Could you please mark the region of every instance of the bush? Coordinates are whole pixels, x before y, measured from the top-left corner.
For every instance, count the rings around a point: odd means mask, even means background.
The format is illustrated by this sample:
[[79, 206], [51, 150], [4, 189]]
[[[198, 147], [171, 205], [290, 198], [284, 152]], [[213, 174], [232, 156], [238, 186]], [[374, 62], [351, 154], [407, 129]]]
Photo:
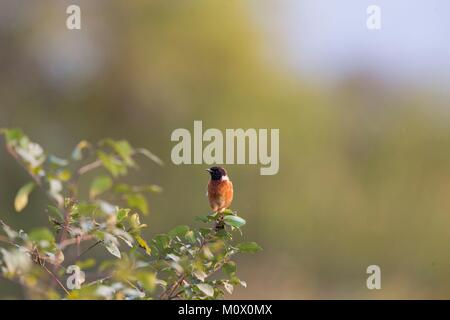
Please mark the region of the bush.
[[[20, 212], [27, 206], [30, 193], [39, 188], [45, 191], [50, 202], [47, 208], [50, 228], [36, 228], [27, 233], [15, 230], [0, 219], [3, 233], [0, 237], [0, 266], [2, 276], [23, 286], [26, 298], [42, 299], [221, 299], [226, 291], [231, 294], [235, 285], [247, 286], [236, 274], [236, 264], [232, 259], [238, 252], [252, 253], [262, 250], [255, 242], [233, 244], [232, 237], [234, 232], [240, 232], [245, 221], [229, 209], [220, 217], [216, 214], [196, 217], [206, 226], [195, 230], [187, 226], [178, 226], [164, 234], [159, 234], [147, 242], [142, 236], [140, 231], [147, 226], [141, 222], [141, 216], [148, 214], [147, 193], [161, 192], [161, 188], [155, 185], [136, 186], [121, 182], [130, 169], [137, 169], [136, 157], [142, 155], [162, 166], [161, 160], [146, 149], [133, 148], [126, 140], [105, 139], [94, 145], [86, 141], [81, 141], [72, 152], [70, 159], [63, 159], [46, 153], [39, 144], [32, 142], [20, 129], [3, 129], [7, 151], [29, 174], [32, 180], [18, 190], [14, 203], [15, 210]], [[81, 196], [79, 179], [88, 173], [97, 173], [92, 179], [85, 200]], [[110, 254], [110, 258], [97, 261], [89, 255], [91, 249], [100, 245]], [[225, 222], [225, 228], [218, 228], [218, 220]], [[219, 276], [219, 270], [223, 270], [223, 275]]]

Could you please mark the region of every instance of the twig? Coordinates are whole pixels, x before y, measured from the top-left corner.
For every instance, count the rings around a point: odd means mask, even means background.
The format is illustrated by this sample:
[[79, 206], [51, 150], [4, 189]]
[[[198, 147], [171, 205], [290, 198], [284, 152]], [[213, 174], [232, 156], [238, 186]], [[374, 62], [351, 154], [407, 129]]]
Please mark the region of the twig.
[[1, 235], [0, 236], [0, 242], [2, 242], [15, 246], [17, 245], [8, 239], [8, 238]]
[[225, 257], [221, 262], [217, 264], [211, 272], [204, 277], [207, 278], [209, 277], [222, 268], [224, 264], [225, 264], [230, 261], [231, 256], [232, 255]]
[[[66, 239], [59, 243], [59, 249], [62, 250], [71, 245], [77, 244], [78, 243], [77, 238], [68, 238], [70, 239]], [[81, 235], [80, 241], [88, 241], [93, 239], [94, 237], [91, 235], [83, 235], [82, 237]]]
[[77, 260], [86, 253], [95, 247], [99, 244], [103, 242], [102, 240], [98, 240], [98, 241], [89, 247], [84, 251], [80, 254], [78, 255]]
[[10, 155], [20, 164], [31, 177], [36, 183], [38, 186], [42, 187], [42, 183], [41, 179], [37, 176], [31, 173], [27, 167], [24, 164], [22, 160], [14, 149], [14, 148], [7, 144], [6, 147], [7, 150]]
[[[81, 167], [77, 170], [77, 175], [78, 177], [88, 172], [96, 169], [102, 166], [103, 162], [100, 160], [96, 160], [92, 162]], [[133, 150], [130, 155], [133, 157], [138, 154], [142, 154], [159, 164], [162, 165], [162, 161], [156, 156], [152, 154], [150, 154], [147, 150], [140, 148]], [[119, 157], [115, 157], [115, 159], [120, 159]]]
[[113, 277], [114, 275], [114, 273], [111, 274], [105, 277], [97, 279], [98, 280], [94, 280], [84, 285], [85, 287], [93, 285], [99, 282], [101, 282], [105, 280], [107, 280]]
[[171, 299], [171, 297], [176, 290], [182, 283], [184, 280], [186, 276], [187, 275], [183, 273], [173, 286], [168, 290], [165, 291], [161, 294], [160, 299], [164, 299], [165, 298], [169, 300]]
[[68, 296], [70, 293], [64, 286], [55, 274], [48, 269], [45, 265], [41, 265], [44, 270], [53, 278], [64, 291]]
[[99, 167], [101, 167], [102, 163], [102, 161], [101, 160], [97, 160], [93, 162], [83, 166], [77, 170], [77, 175], [80, 176]]

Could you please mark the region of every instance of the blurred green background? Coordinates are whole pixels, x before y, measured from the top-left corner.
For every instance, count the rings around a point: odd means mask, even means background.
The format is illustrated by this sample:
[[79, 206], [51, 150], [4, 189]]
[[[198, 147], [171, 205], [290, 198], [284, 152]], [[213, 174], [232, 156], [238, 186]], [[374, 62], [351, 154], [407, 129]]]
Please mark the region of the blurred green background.
[[[0, 127], [20, 127], [47, 150], [62, 157], [67, 156], [79, 140], [96, 141], [104, 137], [125, 138], [136, 146], [147, 147], [163, 159], [166, 164], [162, 169], [150, 162], [141, 162], [141, 171], [132, 174], [135, 182], [160, 184], [165, 192], [150, 198], [151, 212], [145, 222], [149, 224], [148, 237], [180, 224], [193, 224], [193, 218], [210, 210], [204, 195], [208, 177], [204, 170], [206, 165], [173, 165], [170, 159], [172, 131], [177, 128], [192, 129], [194, 120], [202, 120], [204, 128], [280, 128], [280, 172], [273, 176], [259, 176], [259, 165], [226, 166], [235, 186], [235, 199], [232, 208], [248, 221], [243, 238], [261, 243], [263, 253], [238, 258], [238, 275], [248, 283], [248, 289], [237, 288], [233, 297], [239, 299], [368, 298], [450, 298], [450, 124], [448, 83], [440, 83], [440, 89], [426, 82], [412, 82], [407, 72], [404, 79], [379, 76], [390, 71], [404, 72], [400, 66], [383, 66], [375, 72], [361, 64], [357, 56], [339, 77], [328, 77], [319, 72], [293, 67], [287, 57], [307, 52], [309, 42], [293, 50], [282, 44], [290, 26], [283, 27], [283, 16], [294, 2], [285, 1], [278, 7], [271, 1], [38, 1], [1, 1], [0, 8]], [[30, 206], [20, 214], [14, 213], [13, 200], [17, 189], [29, 180], [26, 173], [0, 148], [0, 217], [14, 227], [28, 230], [35, 225], [48, 225], [43, 194], [33, 193]], [[66, 6], [79, 3], [82, 10], [82, 31], [70, 31], [65, 28]], [[382, 273], [382, 290], [366, 289], [366, 267], [372, 264], [380, 265]], [[0, 297], [21, 297], [18, 286], [0, 279]], [[361, 32], [365, 32], [365, 6], [361, 4]], [[404, 52], [392, 47], [392, 54], [400, 61]], [[333, 43], [316, 39], [324, 51]]]

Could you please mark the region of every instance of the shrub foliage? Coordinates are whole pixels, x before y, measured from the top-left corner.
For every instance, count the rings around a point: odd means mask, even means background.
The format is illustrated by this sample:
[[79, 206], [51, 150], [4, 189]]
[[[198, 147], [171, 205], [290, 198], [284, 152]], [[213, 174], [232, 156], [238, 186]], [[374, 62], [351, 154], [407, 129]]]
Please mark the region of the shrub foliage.
[[[164, 234], [157, 234], [150, 240], [143, 239], [142, 230], [148, 226], [140, 221], [148, 212], [147, 193], [158, 193], [162, 189], [156, 185], [135, 186], [123, 182], [129, 171], [138, 168], [136, 160], [139, 154], [162, 166], [162, 161], [147, 149], [134, 148], [125, 140], [104, 139], [95, 145], [82, 140], [74, 149], [70, 157], [66, 159], [47, 154], [40, 145], [32, 141], [19, 129], [4, 129], [0, 132], [5, 138], [7, 152], [25, 169], [31, 180], [18, 190], [14, 203], [15, 211], [20, 212], [26, 208], [31, 193], [38, 189], [44, 190], [49, 202], [46, 211], [50, 226], [36, 228], [27, 232], [14, 228], [0, 219], [0, 267], [2, 276], [23, 286], [25, 298], [38, 299], [221, 299], [227, 291], [230, 295], [236, 285], [246, 286], [245, 282], [237, 277], [234, 256], [238, 253], [254, 253], [262, 250], [255, 242], [233, 243], [234, 232], [240, 232], [246, 221], [229, 209], [221, 215], [213, 214], [195, 217], [204, 226], [196, 229], [181, 224]], [[92, 250], [103, 246], [105, 253], [98, 261]], [[79, 180], [89, 180], [88, 190], [83, 190]]]

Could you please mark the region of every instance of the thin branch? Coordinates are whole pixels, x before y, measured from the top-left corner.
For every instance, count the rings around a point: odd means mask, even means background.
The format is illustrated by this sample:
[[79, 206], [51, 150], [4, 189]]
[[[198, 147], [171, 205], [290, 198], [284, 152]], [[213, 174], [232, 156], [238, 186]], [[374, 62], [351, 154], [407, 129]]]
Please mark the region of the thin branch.
[[[92, 162], [81, 167], [77, 170], [77, 176], [80, 176], [88, 172], [96, 169], [102, 166], [103, 162], [100, 160], [96, 160]], [[132, 151], [130, 155], [133, 157], [137, 155], [138, 154], [142, 154], [149, 158], [155, 162], [161, 165], [163, 164], [161, 160], [156, 156], [151, 153], [147, 150], [142, 148], [139, 148]], [[120, 159], [119, 157], [115, 157], [115, 159]]]
[[77, 170], [77, 175], [80, 176], [86, 173], [102, 166], [102, 162], [101, 160], [97, 160], [93, 162], [83, 166]]
[[186, 274], [182, 274], [178, 280], [176, 282], [170, 289], [165, 291], [161, 294], [160, 299], [163, 299], [163, 297], [166, 299], [170, 300], [173, 294], [176, 290], [183, 282], [186, 276]]
[[14, 148], [7, 144], [6, 147], [7, 150], [10, 155], [20, 164], [36, 183], [38, 186], [42, 187], [42, 183], [41, 179], [37, 176], [31, 173], [27, 167], [25, 165], [22, 160], [14, 149]]
[[231, 256], [230, 254], [230, 256], [226, 256], [223, 260], [214, 267], [212, 271], [205, 276], [205, 278], [207, 278], [211, 276], [216, 272], [222, 268], [224, 264], [225, 264], [230, 261]]
[[78, 255], [77, 260], [86, 253], [95, 247], [99, 244], [103, 242], [102, 240], [99, 240], [89, 247], [84, 251], [80, 254]]
[[68, 296], [70, 293], [64, 286], [56, 275], [52, 272], [44, 265], [42, 265], [42, 268], [53, 278], [64, 291]]
[[5, 237], [1, 235], [0, 236], [0, 242], [6, 243], [10, 245], [18, 247], [18, 245], [13, 242], [6, 237]]
[[113, 277], [114, 276], [114, 272], [109, 275], [101, 278], [100, 278], [96, 280], [94, 280], [84, 285], [85, 287], [97, 284], [99, 282], [101, 282], [109, 279]]
[[[59, 249], [62, 250], [71, 245], [77, 244], [78, 243], [77, 238], [70, 238], [64, 240], [60, 243], [59, 244]], [[81, 235], [80, 241], [88, 241], [93, 239], [95, 238], [91, 235], [83, 235], [82, 237]]]

